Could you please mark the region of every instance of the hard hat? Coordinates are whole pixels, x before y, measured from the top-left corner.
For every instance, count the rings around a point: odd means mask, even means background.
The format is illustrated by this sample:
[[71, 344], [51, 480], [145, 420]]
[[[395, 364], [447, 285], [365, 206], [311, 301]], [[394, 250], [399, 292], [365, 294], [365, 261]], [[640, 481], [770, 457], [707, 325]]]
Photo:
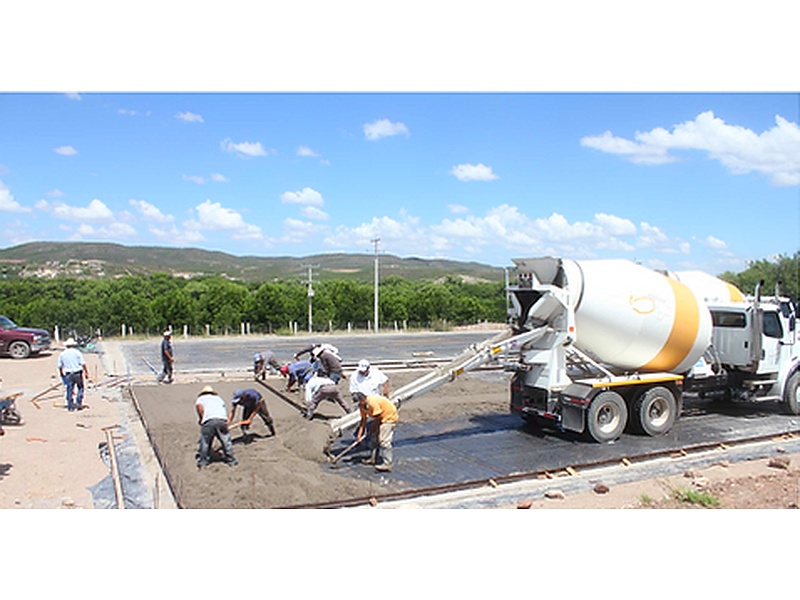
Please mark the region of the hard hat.
[[284, 365], [280, 367], [280, 371], [283, 375], [287, 375], [289, 370], [289, 365]]

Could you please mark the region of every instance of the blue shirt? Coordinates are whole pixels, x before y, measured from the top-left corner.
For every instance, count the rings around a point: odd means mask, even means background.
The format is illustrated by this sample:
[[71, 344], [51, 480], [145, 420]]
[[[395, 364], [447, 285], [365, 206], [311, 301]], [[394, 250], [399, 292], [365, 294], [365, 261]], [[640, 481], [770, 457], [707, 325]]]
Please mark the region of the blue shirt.
[[58, 356], [57, 367], [65, 374], [82, 371], [85, 361], [80, 351], [72, 347], [66, 349]]

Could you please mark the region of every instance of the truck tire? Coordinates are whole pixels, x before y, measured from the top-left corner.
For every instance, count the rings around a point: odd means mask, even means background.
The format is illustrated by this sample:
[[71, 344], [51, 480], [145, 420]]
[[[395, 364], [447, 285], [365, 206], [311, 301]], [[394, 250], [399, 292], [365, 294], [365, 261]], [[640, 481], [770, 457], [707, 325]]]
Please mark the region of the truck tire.
[[613, 441], [621, 435], [627, 424], [628, 412], [626, 404], [621, 395], [616, 392], [608, 390], [597, 395], [592, 401], [586, 415], [588, 434], [596, 441], [602, 443]]
[[8, 347], [8, 352], [12, 358], [17, 359], [24, 359], [29, 357], [31, 352], [30, 346], [24, 341], [17, 340], [11, 343]]
[[653, 436], [663, 435], [671, 429], [677, 417], [678, 406], [674, 393], [664, 386], [655, 386], [642, 391], [633, 403], [632, 411], [635, 418], [631, 420], [637, 431]]
[[800, 371], [795, 371], [790, 377], [784, 390], [783, 399], [784, 406], [790, 414], [796, 415], [800, 415]]

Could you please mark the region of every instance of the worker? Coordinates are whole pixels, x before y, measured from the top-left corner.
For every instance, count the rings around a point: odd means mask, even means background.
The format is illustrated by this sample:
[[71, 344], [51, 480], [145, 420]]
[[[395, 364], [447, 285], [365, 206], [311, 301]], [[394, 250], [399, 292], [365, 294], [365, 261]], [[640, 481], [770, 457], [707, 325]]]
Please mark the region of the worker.
[[[355, 392], [354, 399], [358, 402], [361, 418], [356, 437], [359, 442], [368, 437], [372, 451], [371, 458], [365, 462], [374, 465], [377, 471], [391, 471], [393, 466], [393, 454], [392, 443], [395, 426], [398, 420], [398, 412], [396, 407], [389, 399], [379, 395], [367, 395], [361, 392]], [[367, 431], [367, 417], [373, 418]]]
[[84, 410], [85, 406], [82, 403], [84, 395], [84, 377], [87, 381], [89, 377], [88, 368], [82, 354], [77, 348], [77, 342], [71, 337], [64, 342], [65, 349], [59, 356], [57, 362], [57, 366], [61, 378], [66, 388], [66, 398], [67, 408], [69, 412]]
[[321, 401], [328, 400], [335, 402], [348, 414], [351, 410], [347, 403], [344, 399], [337, 385], [332, 379], [316, 374], [311, 377], [306, 385], [306, 407], [305, 418], [309, 420], [313, 419], [314, 412]]
[[280, 372], [283, 376], [288, 378], [286, 391], [290, 392], [296, 383], [298, 387], [306, 384], [313, 374], [313, 370], [312, 363], [308, 361], [295, 361], [294, 363], [284, 365], [280, 368]]
[[198, 396], [195, 406], [201, 431], [196, 458], [198, 469], [206, 466], [211, 462], [210, 452], [213, 439], [217, 438], [221, 442], [225, 463], [231, 466], [239, 464], [234, 454], [232, 442], [228, 427], [228, 414], [225, 408], [225, 402], [215, 391], [212, 386], [208, 385], [203, 388]]
[[160, 348], [162, 363], [162, 372], [159, 374], [157, 379], [159, 383], [163, 382], [170, 385], [173, 381], [174, 353], [172, 343], [172, 332], [168, 330], [163, 332], [162, 340]]
[[337, 384], [344, 375], [342, 369], [342, 362], [340, 357], [331, 350], [321, 345], [312, 350], [312, 355], [317, 363], [316, 370], [320, 375], [330, 378]]
[[[256, 390], [251, 388], [234, 390], [231, 408], [227, 421], [228, 428], [240, 426], [246, 442], [250, 440], [248, 429], [257, 413], [265, 425], [269, 429], [272, 436], [276, 436], [274, 422], [268, 410], [265, 398]], [[234, 425], [234, 418], [238, 405], [243, 408], [242, 420]]]
[[361, 359], [358, 364], [357, 369], [355, 374], [351, 376], [349, 389], [351, 394], [359, 391], [367, 395], [380, 395], [389, 398], [389, 380], [385, 373], [376, 367], [372, 366], [368, 359]]
[[279, 372], [281, 366], [278, 362], [273, 352], [268, 350], [264, 352], [254, 354], [254, 376], [256, 380], [260, 379], [265, 380], [268, 371]]
[[297, 360], [305, 354], [309, 354], [310, 357], [314, 350], [318, 348], [322, 348], [326, 349], [331, 352], [335, 355], [341, 360], [340, 354], [338, 348], [330, 344], [326, 343], [312, 343], [312, 344], [294, 354], [293, 358]]

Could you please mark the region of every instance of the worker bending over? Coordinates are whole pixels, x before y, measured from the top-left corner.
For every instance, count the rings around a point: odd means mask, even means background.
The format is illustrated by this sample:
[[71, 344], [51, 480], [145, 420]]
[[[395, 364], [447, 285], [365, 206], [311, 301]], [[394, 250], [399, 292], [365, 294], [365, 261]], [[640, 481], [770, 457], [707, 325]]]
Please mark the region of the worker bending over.
[[[356, 392], [353, 399], [358, 402], [361, 418], [356, 437], [357, 441], [364, 440], [365, 434], [369, 437], [373, 456], [366, 462], [375, 465], [375, 469], [379, 471], [391, 471], [393, 463], [393, 453], [392, 444], [394, 429], [398, 419], [398, 411], [394, 404], [388, 399], [382, 396], [374, 395], [367, 396], [361, 392]], [[372, 419], [367, 432], [367, 417]]]
[[235, 456], [227, 422], [224, 400], [219, 396], [211, 386], [205, 386], [198, 396], [195, 406], [201, 431], [196, 458], [198, 468], [206, 466], [210, 463], [211, 458], [210, 454], [211, 446], [214, 438], [218, 438], [221, 444], [225, 462], [229, 465], [239, 464]]
[[[228, 427], [240, 426], [246, 442], [250, 440], [248, 429], [257, 413], [265, 425], [269, 429], [272, 436], [275, 436], [274, 422], [268, 410], [265, 398], [255, 389], [250, 388], [234, 390], [231, 409], [227, 421]], [[243, 410], [242, 420], [234, 424], [234, 417], [238, 406], [241, 406]]]
[[337, 403], [343, 410], [346, 414], [350, 412], [350, 408], [342, 395], [335, 382], [330, 378], [315, 374], [306, 384], [306, 411], [304, 415], [306, 419], [312, 420], [315, 411], [320, 402], [324, 400], [329, 400]]

